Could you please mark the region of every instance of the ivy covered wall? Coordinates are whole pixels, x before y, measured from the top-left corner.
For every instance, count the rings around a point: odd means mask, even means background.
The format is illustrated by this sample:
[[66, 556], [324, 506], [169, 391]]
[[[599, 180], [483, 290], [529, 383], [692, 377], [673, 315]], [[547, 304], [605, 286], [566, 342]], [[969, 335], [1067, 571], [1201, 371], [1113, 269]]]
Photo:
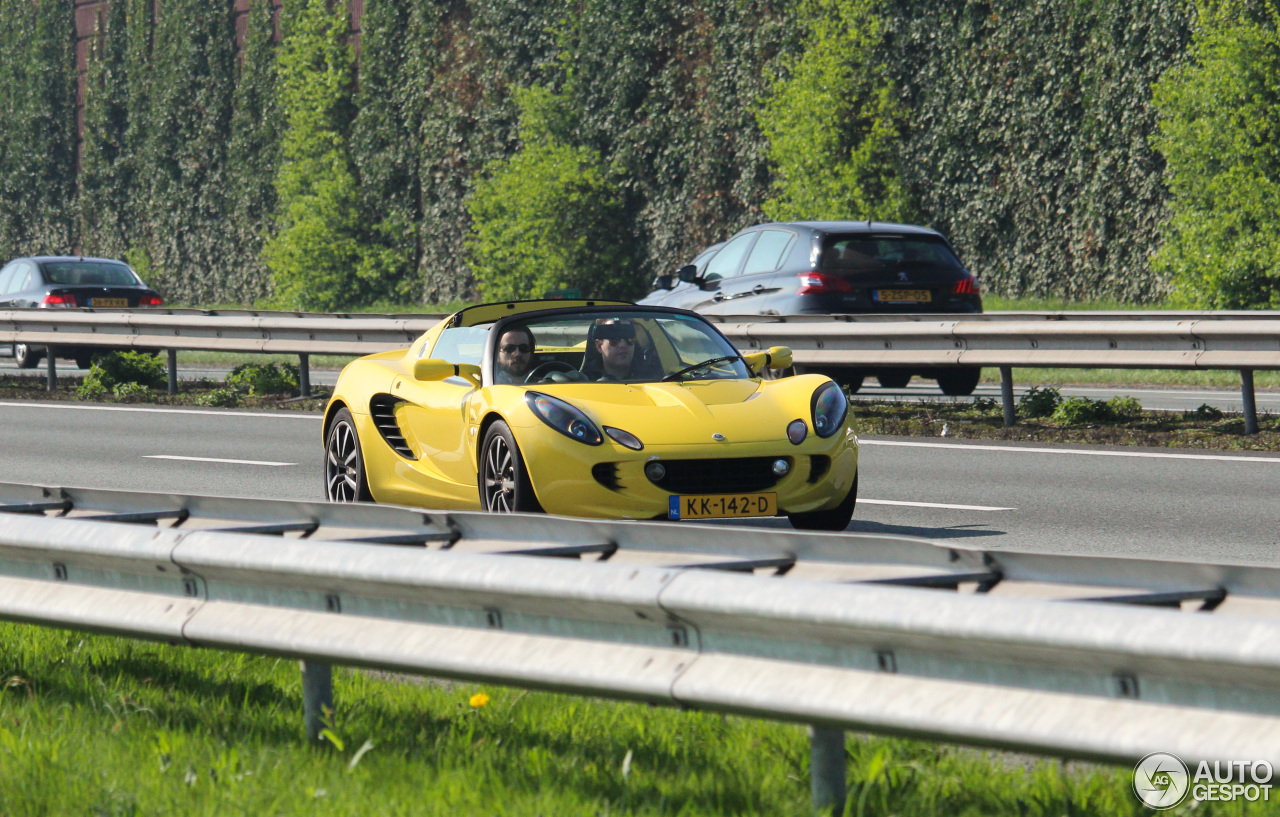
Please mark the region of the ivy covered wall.
[[[310, 240], [342, 248], [340, 270], [316, 270], [311, 282], [329, 306], [382, 300], [427, 303], [474, 295], [486, 218], [527, 218], [529, 230], [556, 226], [546, 208], [476, 206], [476, 190], [521, 191], [503, 175], [523, 167], [547, 168], [548, 142], [527, 143], [522, 134], [548, 134], [515, 101], [528, 88], [555, 99], [554, 148], [589, 176], [589, 187], [602, 220], [567, 230], [589, 238], [554, 262], [576, 266], [569, 279], [608, 281], [600, 295], [637, 296], [654, 274], [672, 270], [706, 245], [769, 216], [908, 217], [947, 232], [990, 293], [1152, 301], [1168, 293], [1171, 281], [1150, 267], [1170, 211], [1150, 86], [1188, 56], [1195, 11], [1189, 0], [803, 0], [354, 0], [343, 9], [322, 0], [283, 0], [285, 18], [317, 3], [342, 20], [356, 83], [332, 90], [351, 111], [336, 132], [346, 170], [340, 218], [311, 222]], [[283, 152], [299, 139], [279, 61], [292, 45], [279, 41], [274, 0], [0, 0], [0, 103], [24, 116], [0, 120], [0, 254], [73, 250], [128, 257], [174, 301], [308, 304], [309, 286], [297, 254], [263, 252], [304, 214], [294, 197], [316, 192], [290, 171]], [[82, 55], [83, 137], [76, 162], [76, 42]]]

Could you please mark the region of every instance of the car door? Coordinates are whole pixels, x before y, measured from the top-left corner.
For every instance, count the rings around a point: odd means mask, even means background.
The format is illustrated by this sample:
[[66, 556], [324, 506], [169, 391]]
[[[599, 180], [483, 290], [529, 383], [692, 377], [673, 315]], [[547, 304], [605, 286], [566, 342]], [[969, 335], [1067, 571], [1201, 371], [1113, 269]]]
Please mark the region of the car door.
[[[436, 494], [450, 499], [458, 507], [472, 507], [477, 500], [476, 474], [469, 448], [473, 444], [467, 437], [467, 414], [469, 402], [476, 390], [470, 380], [455, 376], [441, 381], [421, 382], [404, 375], [393, 383], [393, 395], [403, 401], [396, 409], [396, 417], [417, 457], [414, 467], [434, 483]], [[460, 327], [444, 330], [425, 357], [437, 358], [456, 363], [480, 364], [488, 327]]]
[[702, 276], [703, 284], [701, 288], [695, 290], [696, 296], [691, 304], [681, 304], [680, 307], [706, 313], [722, 313], [726, 311], [719, 308], [725, 297], [721, 290], [724, 281], [737, 275], [747, 254], [759, 235], [758, 231], [749, 231], [733, 238], [711, 258]]
[[31, 291], [40, 286], [40, 280], [34, 264], [26, 261], [17, 261], [12, 264], [13, 272], [6, 284], [3, 296], [5, 306], [18, 307], [31, 307], [40, 305], [35, 293]]
[[12, 281], [19, 267], [18, 262], [12, 262], [0, 270], [0, 307], [12, 307], [12, 300], [9, 296], [9, 285]]
[[720, 314], [755, 314], [767, 311], [769, 296], [780, 291], [784, 287], [775, 273], [798, 237], [793, 231], [781, 229], [764, 229], [758, 231], [758, 236], [742, 263], [735, 273], [721, 281], [713, 312]]

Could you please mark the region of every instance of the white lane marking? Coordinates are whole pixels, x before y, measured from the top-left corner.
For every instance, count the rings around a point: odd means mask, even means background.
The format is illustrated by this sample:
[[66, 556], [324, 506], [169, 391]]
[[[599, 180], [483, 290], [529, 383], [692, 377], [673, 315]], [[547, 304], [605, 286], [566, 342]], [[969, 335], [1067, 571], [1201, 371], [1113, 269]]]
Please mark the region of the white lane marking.
[[1010, 507], [979, 506], [954, 504], [883, 500], [865, 499], [859, 498], [858, 504], [892, 505], [897, 506], [932, 508], [993, 512], [998, 511], [1013, 511], [1018, 509]]
[[81, 405], [34, 401], [30, 402], [0, 402], [0, 407], [24, 407], [77, 410], [183, 414], [198, 415], [209, 415], [225, 417], [256, 417], [298, 419], [318, 421], [323, 419], [322, 415], [288, 411], [265, 412], [217, 411], [194, 409], [126, 406]]
[[1144, 452], [1102, 451], [985, 445], [954, 444], [923, 442], [891, 441], [860, 439], [860, 445], [938, 448], [990, 452], [1039, 453], [1073, 455], [1197, 460], [1263, 463], [1275, 465], [1280, 463], [1280, 457], [1254, 456], [1237, 456]]
[[298, 465], [296, 463], [265, 461], [258, 461], [234, 459], [199, 457], [171, 455], [140, 455], [144, 458], [200, 462], [269, 466], [277, 467]]

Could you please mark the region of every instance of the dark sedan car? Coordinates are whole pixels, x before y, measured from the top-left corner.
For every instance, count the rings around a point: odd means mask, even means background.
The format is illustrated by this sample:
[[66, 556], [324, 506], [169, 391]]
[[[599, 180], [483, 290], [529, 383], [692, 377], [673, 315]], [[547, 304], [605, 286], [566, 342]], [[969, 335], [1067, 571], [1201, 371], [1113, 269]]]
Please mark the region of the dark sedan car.
[[[74, 307], [119, 308], [156, 307], [164, 303], [156, 291], [146, 286], [128, 265], [120, 261], [98, 258], [70, 257], [31, 257], [15, 259], [0, 269], [0, 309], [15, 308], [70, 308]], [[20, 368], [34, 368], [47, 351], [43, 347], [19, 343], [13, 345], [12, 352]], [[89, 368], [93, 349], [82, 347], [58, 347], [58, 356], [73, 359], [80, 368]]]
[[[708, 314], [745, 315], [971, 313], [983, 311], [977, 278], [965, 268], [942, 233], [922, 227], [878, 222], [829, 221], [760, 224], [742, 231], [723, 243], [707, 249], [673, 276], [659, 276], [654, 282], [655, 290], [638, 303], [678, 307]], [[857, 391], [866, 376], [876, 376], [881, 385], [892, 388], [904, 387], [914, 374], [937, 379], [944, 394], [971, 394], [981, 375], [977, 367], [859, 369], [848, 367], [819, 370]]]

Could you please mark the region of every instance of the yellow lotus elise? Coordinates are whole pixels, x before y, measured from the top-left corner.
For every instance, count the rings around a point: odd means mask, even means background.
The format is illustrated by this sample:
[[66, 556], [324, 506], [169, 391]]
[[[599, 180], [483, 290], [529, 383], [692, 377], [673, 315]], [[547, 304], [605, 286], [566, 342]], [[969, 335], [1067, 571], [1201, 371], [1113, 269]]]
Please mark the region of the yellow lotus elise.
[[433, 508], [546, 513], [603, 518], [679, 520], [786, 515], [797, 529], [843, 530], [851, 521], [857, 494], [858, 440], [850, 426], [848, 400], [838, 385], [820, 374], [771, 379], [760, 375], [791, 366], [791, 351], [783, 347], [743, 355], [705, 318], [688, 310], [614, 302], [549, 300], [490, 304], [467, 308], [445, 319], [405, 349], [353, 360], [342, 372], [324, 416], [325, 492], [331, 502], [368, 501]]

